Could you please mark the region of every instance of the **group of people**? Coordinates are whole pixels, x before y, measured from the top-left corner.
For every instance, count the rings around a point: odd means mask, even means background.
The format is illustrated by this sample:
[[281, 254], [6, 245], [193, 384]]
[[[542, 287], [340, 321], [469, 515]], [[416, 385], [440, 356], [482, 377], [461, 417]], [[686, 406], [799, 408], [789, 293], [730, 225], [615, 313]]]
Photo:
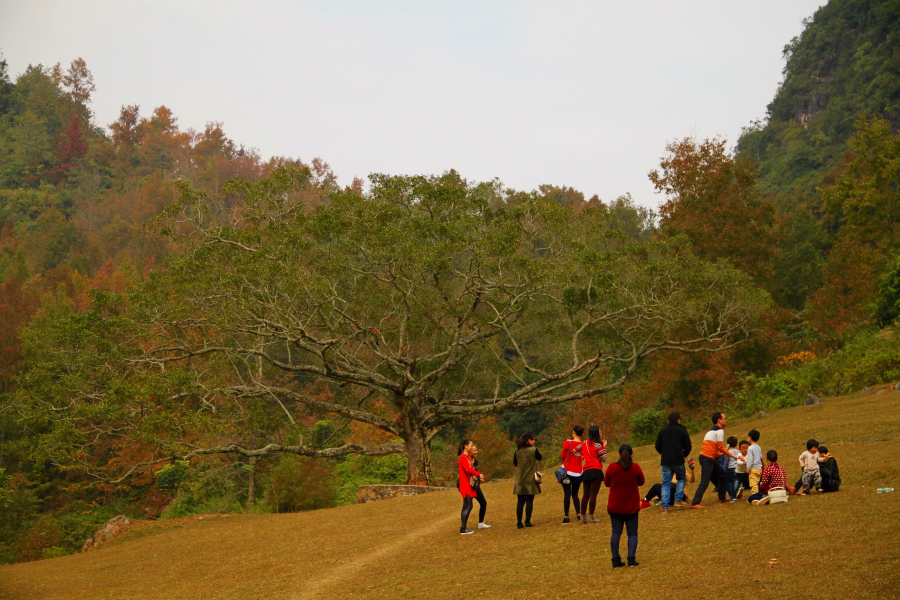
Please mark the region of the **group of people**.
[[[574, 508], [577, 522], [583, 524], [598, 523], [594, 516], [598, 494], [602, 485], [608, 487], [607, 511], [612, 529], [610, 540], [613, 567], [637, 566], [638, 518], [640, 511], [651, 506], [651, 501], [658, 498], [662, 513], [674, 507], [686, 507], [685, 482], [694, 480], [695, 465], [689, 457], [692, 450], [690, 437], [677, 411], [668, 415], [668, 425], [659, 432], [655, 447], [660, 456], [662, 482], [654, 485], [642, 499], [639, 488], [645, 484], [645, 476], [640, 466], [632, 460], [633, 448], [625, 443], [618, 448], [618, 461], [607, 466], [607, 442], [596, 425], [586, 431], [579, 424], [573, 427], [571, 438], [563, 442], [560, 457], [562, 464], [555, 474], [563, 489], [563, 524], [570, 524], [570, 507]], [[746, 440], [739, 442], [735, 436], [725, 438], [726, 414], [717, 412], [712, 415], [713, 426], [704, 436], [699, 457], [700, 479], [690, 504], [690, 509], [703, 509], [701, 501], [710, 484], [714, 486], [720, 503], [737, 501], [748, 490], [748, 502], [757, 506], [787, 501], [787, 495], [838, 491], [841, 481], [836, 459], [829, 454], [828, 449], [812, 439], [807, 442], [807, 449], [799, 458], [802, 474], [795, 487], [788, 485], [786, 471], [778, 461], [778, 451], [768, 449], [764, 468], [759, 430], [750, 430]], [[541, 493], [542, 475], [538, 470], [538, 463], [543, 457], [537, 447], [534, 433], [528, 432], [518, 438], [513, 461], [516, 471], [513, 493], [518, 497], [516, 511], [517, 529], [531, 528], [534, 497]], [[477, 528], [490, 529], [485, 522], [487, 503], [481, 488], [485, 478], [478, 470], [477, 447], [472, 440], [464, 440], [458, 445], [459, 465], [459, 490], [463, 498], [460, 533], [466, 536], [475, 532], [467, 524], [476, 500], [480, 506]], [[627, 534], [627, 563], [621, 559], [620, 544], [623, 531]]]
[[[778, 460], [778, 453], [774, 449], [766, 452], [766, 464], [764, 468], [762, 448], [759, 444], [761, 433], [755, 429], [749, 431], [746, 439], [739, 442], [735, 436], [725, 438], [727, 415], [718, 411], [712, 415], [713, 427], [704, 435], [699, 460], [701, 470], [699, 483], [689, 507], [693, 509], [703, 509], [702, 498], [711, 482], [716, 490], [719, 503], [734, 502], [741, 498], [745, 490], [749, 491], [748, 502], [757, 506], [786, 501], [788, 495], [807, 495], [814, 489], [819, 492], [837, 492], [841, 482], [836, 459], [814, 439], [807, 441], [807, 450], [799, 458], [802, 474], [795, 486], [788, 485], [786, 472]], [[687, 505], [684, 487], [689, 474], [692, 482], [694, 473], [686, 472], [685, 462], [692, 449], [690, 438], [677, 412], [668, 415], [668, 425], [659, 432], [655, 446], [661, 457], [662, 482], [657, 490], [652, 488], [642, 503], [642, 508], [648, 508], [652, 499], [659, 498], [661, 511], [668, 511], [670, 507]], [[690, 469], [694, 469], [693, 461], [688, 460]]]
[[[626, 566], [619, 552], [622, 533], [627, 532], [627, 566], [636, 566], [637, 532], [641, 498], [639, 488], [645, 484], [645, 476], [640, 466], [633, 462], [631, 445], [623, 444], [618, 450], [618, 460], [603, 470], [607, 457], [606, 440], [601, 438], [599, 427], [591, 426], [583, 440], [585, 429], [579, 425], [573, 428], [572, 437], [564, 442], [560, 456], [563, 464], [556, 476], [564, 491], [564, 524], [570, 524], [569, 514], [570, 506], [574, 506], [577, 521], [583, 524], [600, 522], [594, 518], [597, 498], [602, 484], [609, 488], [607, 511], [612, 525], [611, 546], [613, 568]], [[516, 468], [514, 492], [517, 496], [517, 528], [522, 529], [533, 527], [531, 520], [535, 496], [541, 493], [542, 475], [538, 470], [538, 462], [544, 459], [536, 445], [534, 433], [528, 432], [518, 438], [513, 464]], [[459, 489], [463, 499], [460, 533], [465, 536], [475, 532], [468, 528], [468, 520], [476, 499], [480, 504], [478, 529], [491, 528], [484, 521], [487, 505], [480, 487], [485, 478], [477, 469], [477, 446], [470, 440], [465, 440], [458, 445], [459, 463]], [[579, 490], [583, 488], [584, 492], [579, 500]]]

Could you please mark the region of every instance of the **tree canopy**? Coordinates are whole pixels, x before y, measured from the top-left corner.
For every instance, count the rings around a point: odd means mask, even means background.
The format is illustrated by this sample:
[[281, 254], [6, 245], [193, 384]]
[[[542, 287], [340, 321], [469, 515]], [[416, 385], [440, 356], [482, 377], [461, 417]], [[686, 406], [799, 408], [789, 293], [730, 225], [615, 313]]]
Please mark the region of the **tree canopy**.
[[[683, 237], [635, 245], [609, 227], [609, 213], [590, 207], [578, 213], [553, 199], [531, 193], [506, 196], [496, 182], [470, 184], [453, 171], [438, 177], [373, 175], [369, 193], [348, 189], [333, 192], [327, 205], [312, 210], [306, 201], [316, 186], [307, 170], [281, 169], [258, 183], [233, 179], [224, 189], [235, 201], [227, 223], [216, 222], [207, 195], [183, 183], [181, 197], [159, 220], [160, 231], [178, 240], [182, 250], [125, 301], [98, 297], [94, 311], [39, 334], [27, 350], [43, 357], [21, 393], [24, 402], [55, 424], [45, 446], [59, 465], [80, 465], [101, 477], [120, 478], [136, 466], [211, 453], [239, 453], [250, 457], [286, 451], [307, 456], [405, 453], [410, 483], [432, 483], [430, 442], [442, 429], [514, 408], [564, 402], [602, 394], [622, 386], [642, 358], [662, 350], [713, 352], [733, 347], [754, 333], [768, 300], [746, 274], [727, 263], [699, 260]], [[374, 428], [385, 443], [324, 448], [280, 442], [292, 436], [296, 407], [305, 406]], [[83, 457], [97, 434], [129, 439], [130, 461], [116, 453], [91, 461]], [[254, 440], [241, 426], [252, 405], [272, 422]], [[337, 391], [328, 400], [310, 391], [331, 385]], [[47, 334], [61, 341], [47, 349]]]

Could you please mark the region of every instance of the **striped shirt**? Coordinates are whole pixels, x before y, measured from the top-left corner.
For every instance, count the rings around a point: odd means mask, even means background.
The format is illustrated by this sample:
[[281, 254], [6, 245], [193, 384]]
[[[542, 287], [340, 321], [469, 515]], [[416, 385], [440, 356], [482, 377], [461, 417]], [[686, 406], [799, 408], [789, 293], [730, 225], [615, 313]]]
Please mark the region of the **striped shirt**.
[[725, 448], [725, 431], [718, 426], [714, 426], [704, 437], [701, 448], [700, 455], [715, 460], [723, 455], [727, 455]]

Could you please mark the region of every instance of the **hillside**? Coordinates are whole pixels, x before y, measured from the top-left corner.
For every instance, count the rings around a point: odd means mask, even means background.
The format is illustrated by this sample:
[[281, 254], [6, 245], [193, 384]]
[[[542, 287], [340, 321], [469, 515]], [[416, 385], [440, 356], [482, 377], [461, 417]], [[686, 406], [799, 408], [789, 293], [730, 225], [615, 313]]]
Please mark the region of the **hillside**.
[[807, 20], [804, 32], [785, 46], [784, 79], [768, 108], [766, 121], [746, 129], [739, 142], [739, 152], [759, 161], [760, 171], [759, 184], [764, 191], [777, 192], [784, 203], [808, 201], [826, 171], [837, 168], [859, 113], [878, 113], [892, 121], [895, 129], [900, 125], [900, 62], [897, 23], [900, 18], [900, 3], [895, 0], [831, 0]]
[[[514, 499], [508, 482], [487, 484], [490, 530], [461, 538], [456, 532], [460, 500], [455, 491], [370, 504], [283, 515], [210, 516], [141, 524], [121, 540], [95, 552], [0, 567], [0, 596], [3, 600], [70, 598], [303, 598], [564, 598], [593, 584], [595, 593], [614, 598], [676, 597], [895, 598], [900, 580], [900, 544], [895, 531], [900, 518], [900, 493], [876, 494], [876, 487], [900, 487], [895, 455], [900, 436], [900, 391], [825, 400], [823, 405], [782, 410], [764, 418], [731, 422], [727, 431], [736, 434], [759, 428], [764, 450], [777, 449], [791, 478], [798, 476], [797, 458], [807, 437], [817, 436], [839, 460], [844, 484], [839, 493], [792, 499], [786, 506], [752, 507], [743, 502], [718, 506], [708, 492], [705, 511], [680, 511], [664, 516], [651, 507], [641, 514], [639, 568], [610, 571], [607, 524], [560, 526], [561, 488], [552, 482], [535, 502], [535, 529], [518, 531], [514, 526]], [[655, 451], [645, 446], [635, 452], [651, 483], [659, 480]]]

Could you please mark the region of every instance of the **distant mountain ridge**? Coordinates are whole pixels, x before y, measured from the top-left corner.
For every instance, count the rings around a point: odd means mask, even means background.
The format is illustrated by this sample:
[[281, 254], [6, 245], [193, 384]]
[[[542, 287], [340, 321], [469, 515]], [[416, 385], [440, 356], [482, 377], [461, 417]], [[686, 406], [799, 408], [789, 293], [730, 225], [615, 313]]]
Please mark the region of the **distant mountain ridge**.
[[806, 21], [804, 32], [785, 46], [784, 79], [768, 108], [766, 120], [746, 127], [738, 142], [738, 153], [758, 161], [760, 170], [759, 181], [762, 191], [776, 195], [779, 208], [784, 210], [811, 199], [824, 174], [838, 167], [859, 113], [877, 113], [890, 120], [896, 129], [900, 124], [900, 0], [831, 0]]

